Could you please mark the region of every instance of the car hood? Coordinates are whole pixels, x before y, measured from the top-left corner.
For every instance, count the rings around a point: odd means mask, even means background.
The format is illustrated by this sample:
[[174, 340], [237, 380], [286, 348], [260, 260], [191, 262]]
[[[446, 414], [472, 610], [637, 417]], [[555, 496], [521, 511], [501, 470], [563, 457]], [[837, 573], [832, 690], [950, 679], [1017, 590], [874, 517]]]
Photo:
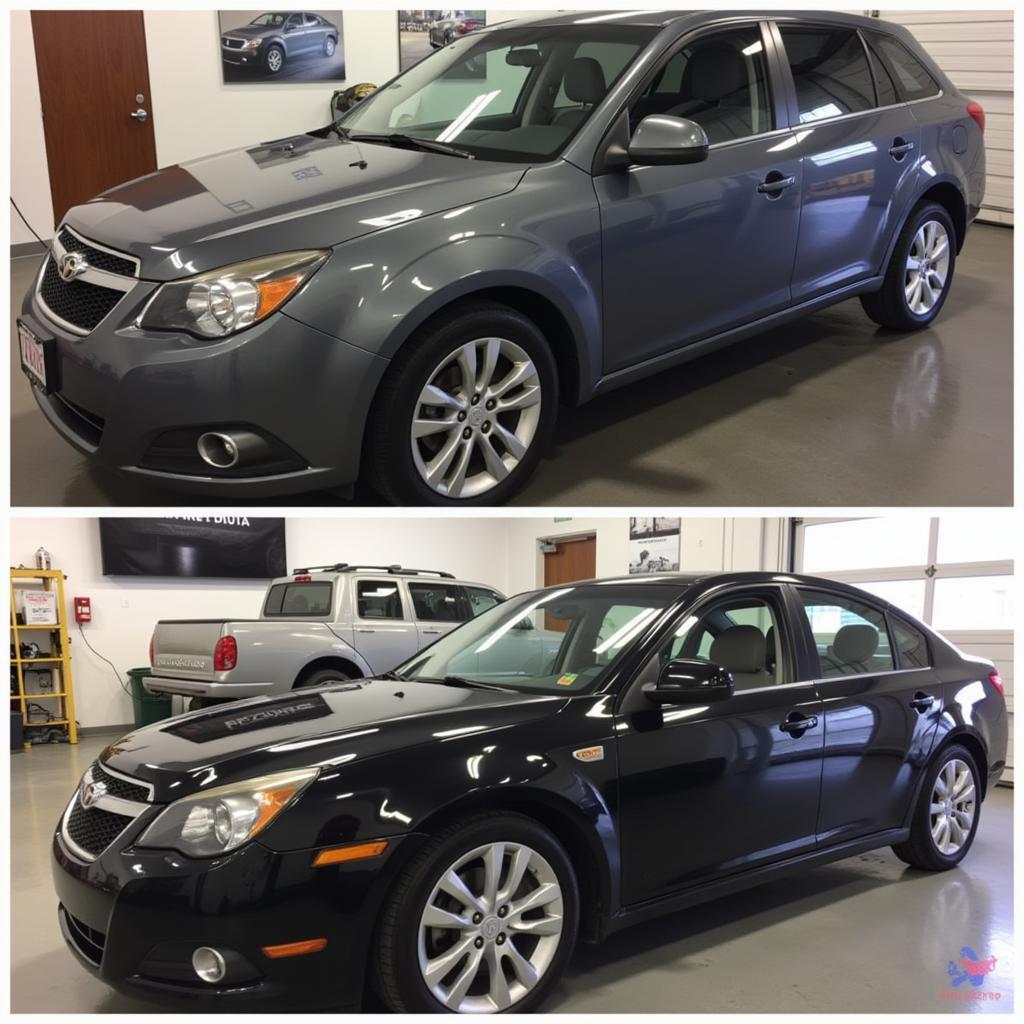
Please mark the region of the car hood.
[[326, 767], [444, 740], [448, 737], [515, 725], [554, 714], [566, 703], [566, 698], [471, 689], [416, 681], [363, 680], [293, 692], [278, 698], [256, 698], [203, 710], [135, 730], [104, 749], [99, 760], [111, 769], [154, 784], [154, 800], [160, 804], [209, 787], [279, 771], [314, 765]]
[[176, 165], [115, 187], [67, 214], [66, 223], [88, 239], [139, 257], [143, 279], [170, 281], [248, 258], [295, 250], [332, 247], [358, 237], [485, 200], [514, 190], [525, 173], [525, 165], [469, 160], [376, 144], [348, 142], [331, 135], [326, 138], [308, 134], [226, 152]]
[[280, 33], [282, 30], [280, 27], [247, 25], [224, 31], [222, 37], [260, 38]]

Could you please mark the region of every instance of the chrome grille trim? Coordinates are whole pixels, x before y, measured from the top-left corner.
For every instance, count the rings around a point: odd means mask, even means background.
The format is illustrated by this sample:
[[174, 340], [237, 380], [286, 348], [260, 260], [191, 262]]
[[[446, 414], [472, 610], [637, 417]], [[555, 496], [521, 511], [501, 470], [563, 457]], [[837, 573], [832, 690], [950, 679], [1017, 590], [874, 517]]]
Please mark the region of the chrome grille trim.
[[[130, 827], [138, 817], [151, 807], [152, 803], [143, 803], [106, 795], [100, 796], [90, 808], [81, 808], [86, 812], [94, 808], [130, 818], [125, 826], [110, 842], [104, 849], [95, 854], [81, 848], [71, 837], [68, 826], [70, 816], [80, 802], [82, 787], [93, 781], [91, 765], [75, 790], [61, 818], [60, 837], [67, 849], [75, 858], [84, 863], [92, 863]], [[153, 785], [114, 771], [103, 765], [103, 771], [148, 790], [150, 802], [153, 795]]]

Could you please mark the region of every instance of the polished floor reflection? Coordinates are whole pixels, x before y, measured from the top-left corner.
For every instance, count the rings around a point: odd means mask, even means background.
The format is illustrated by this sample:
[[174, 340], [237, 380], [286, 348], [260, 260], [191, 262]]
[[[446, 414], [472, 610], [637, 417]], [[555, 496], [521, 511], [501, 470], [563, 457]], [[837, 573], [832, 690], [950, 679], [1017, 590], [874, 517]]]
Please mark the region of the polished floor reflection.
[[[999, 786], [983, 805], [974, 849], [959, 869], [939, 875], [908, 869], [888, 849], [862, 855], [624, 931], [598, 947], [580, 946], [546, 1010], [566, 1012], [1011, 1012], [1013, 1004], [1012, 790]], [[116, 994], [77, 965], [65, 949], [58, 929], [48, 863], [50, 832], [80, 775], [110, 738], [89, 737], [76, 747], [50, 746], [12, 756], [11, 864], [12, 894], [11, 1008], [15, 1012], [160, 1012], [161, 1007]], [[959, 961], [963, 947], [997, 963], [981, 988], [952, 984], [949, 961]]]
[[[879, 332], [854, 300], [608, 395], [580, 409], [563, 411], [553, 444], [517, 505], [624, 506], [671, 504], [719, 506], [846, 505], [985, 506], [1012, 504], [1012, 230], [979, 224], [971, 231], [948, 303], [934, 328], [918, 335]], [[12, 503], [16, 505], [190, 505], [197, 498], [144, 485], [93, 466], [61, 440], [44, 421], [20, 372], [16, 343], [12, 347]], [[12, 291], [15, 311], [39, 261], [35, 257], [12, 260]], [[335, 494], [319, 492], [287, 499], [287, 505], [344, 505]], [[359, 505], [380, 504], [376, 495], [360, 487], [352, 500]], [[279, 499], [245, 504], [280, 504]]]

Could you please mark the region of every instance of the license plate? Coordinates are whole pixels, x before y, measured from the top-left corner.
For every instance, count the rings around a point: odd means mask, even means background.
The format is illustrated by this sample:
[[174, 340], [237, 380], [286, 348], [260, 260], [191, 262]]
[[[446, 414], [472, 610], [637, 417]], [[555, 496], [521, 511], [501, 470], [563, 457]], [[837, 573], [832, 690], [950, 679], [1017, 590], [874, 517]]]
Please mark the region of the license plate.
[[32, 381], [46, 390], [48, 386], [46, 350], [44, 341], [36, 336], [25, 324], [19, 321], [18, 326], [22, 368]]

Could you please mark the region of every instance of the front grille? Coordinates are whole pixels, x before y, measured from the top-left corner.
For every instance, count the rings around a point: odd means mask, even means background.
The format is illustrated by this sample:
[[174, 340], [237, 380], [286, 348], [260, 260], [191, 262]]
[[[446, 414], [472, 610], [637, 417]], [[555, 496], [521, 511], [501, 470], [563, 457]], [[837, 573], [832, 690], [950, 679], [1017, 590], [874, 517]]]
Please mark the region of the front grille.
[[122, 799], [140, 802], [149, 802], [149, 789], [145, 786], [111, 774], [103, 769], [102, 765], [97, 761], [91, 767], [91, 776], [93, 781], [103, 783], [106, 787], [108, 795]]
[[68, 938], [82, 956], [96, 967], [100, 966], [105, 945], [105, 934], [90, 927], [70, 914], [62, 904], [59, 909], [62, 916], [66, 934]]
[[241, 49], [244, 43], [244, 40], [227, 37], [222, 37], [222, 43], [225, 48], [234, 49]]
[[94, 857], [98, 856], [130, 825], [134, 818], [93, 807], [88, 809], [83, 808], [76, 794], [73, 807], [65, 822], [65, 833], [77, 847]]
[[61, 279], [55, 261], [51, 255], [48, 259], [39, 287], [39, 295], [48, 310], [60, 319], [81, 329], [91, 331], [107, 316], [124, 296], [125, 292], [100, 286], [78, 279], [66, 282]]
[[127, 277], [133, 277], [136, 273], [136, 264], [131, 260], [95, 247], [81, 240], [65, 227], [61, 229], [58, 235], [58, 239], [66, 251], [81, 253], [91, 267]]

